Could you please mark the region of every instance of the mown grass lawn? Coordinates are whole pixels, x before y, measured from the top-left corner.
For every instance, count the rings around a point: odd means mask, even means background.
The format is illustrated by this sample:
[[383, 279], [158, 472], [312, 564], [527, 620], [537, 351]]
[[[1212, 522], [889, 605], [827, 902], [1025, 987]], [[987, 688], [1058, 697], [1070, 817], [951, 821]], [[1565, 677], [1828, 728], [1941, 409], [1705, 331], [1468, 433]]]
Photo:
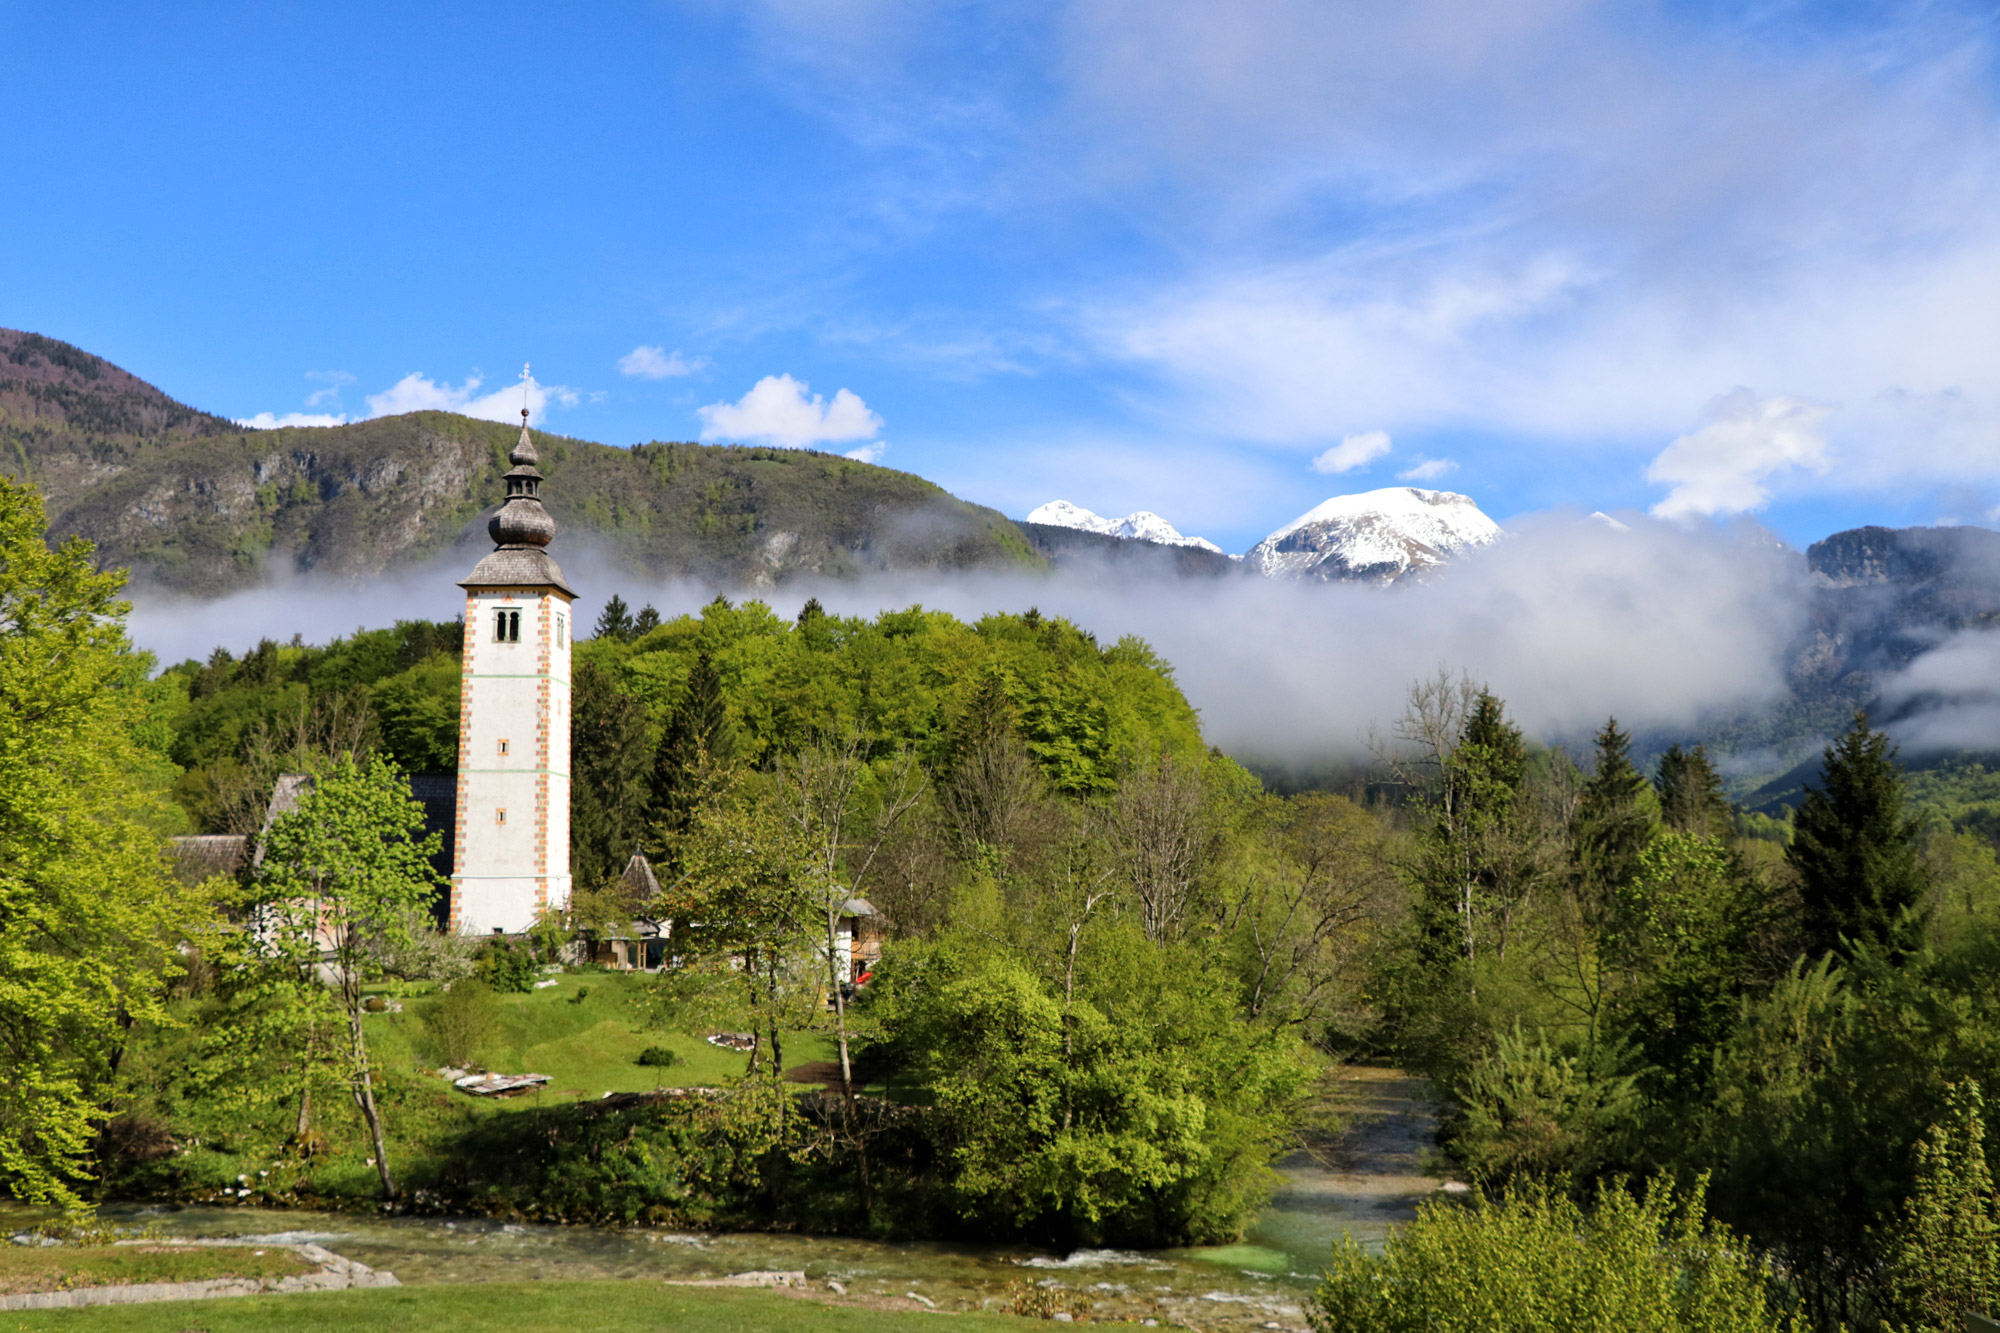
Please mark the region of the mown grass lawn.
[[[663, 1087], [714, 1085], [745, 1072], [746, 1055], [709, 1044], [703, 1035], [664, 1032], [650, 1026], [639, 999], [652, 978], [645, 975], [583, 972], [554, 975], [555, 985], [523, 994], [501, 995], [499, 1031], [482, 1053], [481, 1064], [503, 1073], [546, 1073], [552, 1080], [546, 1092], [499, 1100], [454, 1096], [492, 1109], [519, 1109], [557, 1101], [595, 1099], [612, 1092], [641, 1092]], [[371, 1015], [366, 1028], [377, 1062], [386, 1067], [435, 1069], [440, 1063], [423, 1027], [422, 1010], [433, 1001], [426, 995], [406, 994], [403, 1013]], [[787, 1067], [832, 1057], [833, 1044], [820, 1034], [786, 1033], [782, 1038]], [[674, 1050], [677, 1062], [667, 1067], [640, 1066], [637, 1057], [650, 1045]]]
[[[403, 1009], [368, 1015], [365, 1028], [380, 1084], [391, 1163], [404, 1187], [423, 1187], [427, 1166], [480, 1119], [601, 1099], [606, 1094], [722, 1084], [745, 1073], [747, 1055], [708, 1044], [703, 1033], [669, 1032], [656, 1026], [643, 999], [657, 979], [643, 974], [581, 972], [555, 974], [555, 986], [499, 997], [497, 1027], [475, 1063], [498, 1073], [545, 1073], [552, 1081], [541, 1090], [507, 1098], [476, 1098], [457, 1091], [436, 1073], [442, 1063], [422, 1016], [436, 998], [431, 986], [397, 982], [372, 989]], [[379, 1192], [367, 1136], [348, 1098], [324, 1095], [315, 1102], [313, 1125], [322, 1149], [308, 1161], [286, 1152], [295, 1101], [204, 1105], [205, 1123], [199, 1131], [175, 1127], [183, 1150], [173, 1158], [177, 1197], [213, 1202], [310, 1203], [335, 1207], [372, 1202]], [[796, 1032], [783, 1034], [786, 1068], [829, 1060], [833, 1043], [822, 1034]], [[160, 1062], [163, 1080], [193, 1040], [182, 1032], [146, 1058]], [[668, 1067], [641, 1066], [637, 1058], [649, 1046], [667, 1046], [678, 1058]], [[149, 1074], [136, 1060], [134, 1077], [143, 1083]]]
[[489, 1328], [499, 1333], [726, 1333], [940, 1333], [944, 1330], [1021, 1330], [1029, 1325], [1019, 1317], [982, 1313], [960, 1314], [890, 1311], [752, 1291], [717, 1290], [632, 1281], [591, 1281], [429, 1286], [67, 1310], [0, 1313], [0, 1333], [261, 1333], [457, 1333]]
[[219, 1278], [263, 1278], [315, 1272], [315, 1267], [288, 1248], [210, 1247], [156, 1245], [27, 1247], [0, 1246], [0, 1295], [111, 1285], [196, 1281]]

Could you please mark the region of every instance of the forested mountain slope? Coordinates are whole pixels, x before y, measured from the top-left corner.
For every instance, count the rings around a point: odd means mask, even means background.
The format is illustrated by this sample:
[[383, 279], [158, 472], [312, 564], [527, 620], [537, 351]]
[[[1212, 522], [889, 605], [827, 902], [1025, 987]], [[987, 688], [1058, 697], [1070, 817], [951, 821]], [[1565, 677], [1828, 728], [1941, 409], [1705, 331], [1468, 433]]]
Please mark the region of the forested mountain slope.
[[[254, 584], [273, 572], [306, 572], [359, 579], [455, 548], [484, 549], [484, 514], [500, 494], [515, 427], [428, 411], [334, 427], [253, 431], [178, 403], [103, 359], [39, 335], [0, 330], [0, 469], [32, 481], [44, 491], [54, 538], [78, 533], [96, 542], [103, 562], [131, 566], [138, 582], [208, 596]], [[733, 586], [766, 587], [800, 575], [848, 576], [874, 571], [1043, 565], [1043, 561], [1002, 514], [964, 502], [914, 475], [814, 451], [656, 443], [625, 449], [538, 433], [545, 497], [562, 525], [564, 551], [599, 550], [615, 564], [663, 578], [685, 576]]]

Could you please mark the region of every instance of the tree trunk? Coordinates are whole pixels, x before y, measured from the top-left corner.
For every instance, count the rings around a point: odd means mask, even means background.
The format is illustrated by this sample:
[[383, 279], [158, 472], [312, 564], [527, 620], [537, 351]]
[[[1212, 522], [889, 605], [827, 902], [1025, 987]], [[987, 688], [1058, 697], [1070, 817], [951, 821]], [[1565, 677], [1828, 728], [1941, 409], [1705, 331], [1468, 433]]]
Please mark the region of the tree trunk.
[[397, 1196], [397, 1189], [387, 1159], [386, 1146], [379, 1109], [374, 1095], [362, 1028], [361, 1009], [357, 1006], [350, 1010], [351, 1056], [356, 1077], [355, 1098], [369, 1128], [374, 1149], [375, 1163], [385, 1199], [394, 1200]]
[[757, 1073], [762, 1061], [764, 1052], [757, 1032], [756, 1015], [759, 1010], [754, 949], [745, 948], [743, 955], [743, 967], [751, 1017], [752, 1043], [747, 1062], [746, 1077], [752, 1077]]
[[830, 906], [827, 915], [828, 960], [832, 997], [835, 1009], [843, 1104], [848, 1136], [857, 1154], [860, 1192], [864, 1218], [872, 1214], [872, 1205], [868, 1158], [865, 1140], [859, 1129], [858, 1109], [853, 1083], [848, 1035], [845, 1022], [844, 980], [840, 975], [837, 947], [837, 918], [835, 909]]

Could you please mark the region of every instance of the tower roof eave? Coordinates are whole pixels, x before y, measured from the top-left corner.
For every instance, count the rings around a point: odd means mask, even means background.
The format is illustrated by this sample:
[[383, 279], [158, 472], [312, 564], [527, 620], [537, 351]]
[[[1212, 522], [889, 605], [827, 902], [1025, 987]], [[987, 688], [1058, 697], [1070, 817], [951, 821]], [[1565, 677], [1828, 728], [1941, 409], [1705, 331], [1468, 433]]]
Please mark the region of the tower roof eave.
[[479, 561], [472, 573], [458, 585], [469, 590], [488, 588], [551, 588], [574, 600], [576, 595], [567, 585], [559, 565], [540, 547], [509, 546], [496, 549]]

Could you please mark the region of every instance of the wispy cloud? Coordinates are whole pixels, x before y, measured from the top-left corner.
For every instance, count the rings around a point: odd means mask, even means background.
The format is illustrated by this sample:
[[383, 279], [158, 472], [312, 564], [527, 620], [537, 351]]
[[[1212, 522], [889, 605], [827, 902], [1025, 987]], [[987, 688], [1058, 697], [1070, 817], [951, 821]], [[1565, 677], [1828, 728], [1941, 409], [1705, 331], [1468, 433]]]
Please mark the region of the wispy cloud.
[[844, 457], [869, 464], [877, 464], [887, 451], [888, 446], [886, 441], [877, 441], [846, 452]]
[[1824, 473], [1828, 465], [1827, 442], [1821, 428], [1832, 408], [1783, 395], [1760, 399], [1748, 388], [1739, 388], [1709, 403], [1704, 426], [1675, 440], [1653, 460], [1646, 473], [1648, 481], [1673, 487], [1652, 510], [1658, 516], [1672, 519], [1740, 513], [1760, 508], [1771, 499], [1766, 482], [1773, 476], [1798, 468]]
[[1411, 481], [1430, 481], [1437, 480], [1457, 470], [1458, 464], [1453, 460], [1441, 458], [1420, 458], [1410, 467], [1396, 474], [1400, 480]]
[[1313, 471], [1323, 474], [1343, 474], [1362, 467], [1392, 451], [1391, 439], [1386, 432], [1376, 430], [1344, 437], [1340, 443], [1324, 451], [1313, 459], [1311, 465]]
[[691, 376], [699, 373], [710, 364], [708, 357], [685, 358], [678, 349], [670, 353], [658, 346], [640, 345], [618, 360], [617, 365], [620, 375], [647, 380], [658, 380]]
[[308, 407], [317, 407], [330, 404], [339, 405], [343, 388], [356, 384], [356, 376], [344, 371], [333, 370], [329, 371], [309, 371], [304, 375], [307, 380], [322, 383], [323, 387], [308, 395], [305, 401]]
[[715, 403], [697, 409], [703, 424], [701, 438], [761, 441], [785, 447], [802, 448], [821, 444], [870, 439], [880, 433], [884, 420], [849, 389], [840, 388], [829, 403], [823, 396], [811, 394], [809, 385], [786, 374], [763, 377], [735, 403]]

